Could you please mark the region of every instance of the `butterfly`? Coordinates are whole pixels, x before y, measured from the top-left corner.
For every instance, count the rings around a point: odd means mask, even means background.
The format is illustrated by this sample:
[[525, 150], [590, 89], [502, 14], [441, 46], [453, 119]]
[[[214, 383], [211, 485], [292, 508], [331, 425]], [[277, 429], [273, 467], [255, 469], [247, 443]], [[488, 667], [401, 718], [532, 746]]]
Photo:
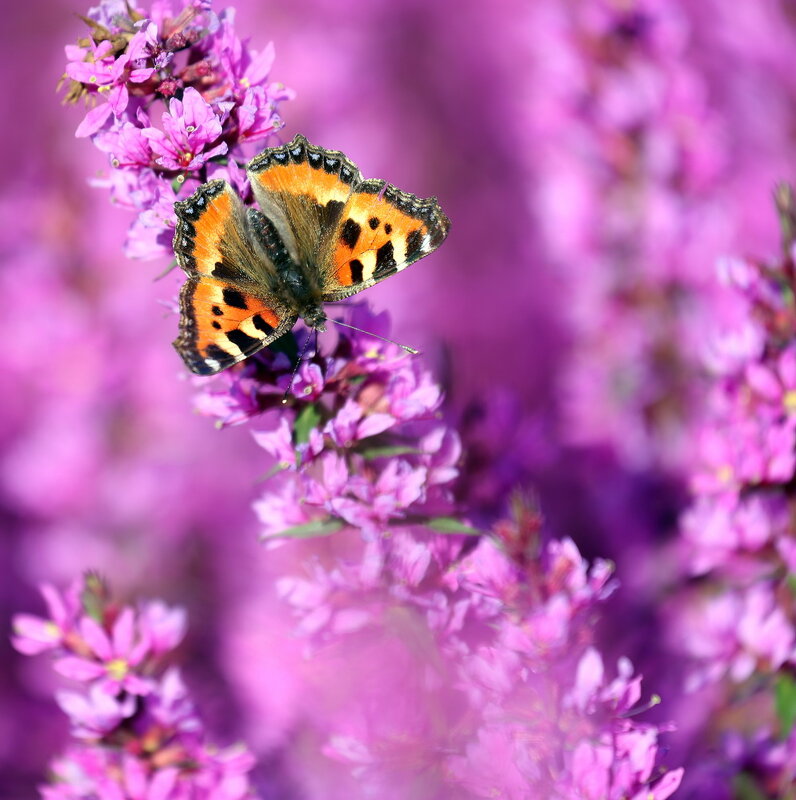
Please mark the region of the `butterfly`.
[[173, 243], [176, 260], [188, 276], [180, 295], [180, 330], [174, 346], [190, 370], [201, 375], [215, 374], [247, 358], [291, 330], [299, 317], [309, 327], [323, 332], [327, 318], [323, 304], [344, 299], [390, 277], [437, 248], [447, 236], [450, 224], [435, 198], [421, 199], [379, 179], [364, 180], [357, 166], [342, 153], [311, 144], [304, 136], [298, 135], [289, 144], [268, 148], [247, 164], [247, 173], [258, 209], [245, 206], [240, 196], [226, 181], [216, 180], [201, 185], [190, 198], [175, 203], [177, 222]]

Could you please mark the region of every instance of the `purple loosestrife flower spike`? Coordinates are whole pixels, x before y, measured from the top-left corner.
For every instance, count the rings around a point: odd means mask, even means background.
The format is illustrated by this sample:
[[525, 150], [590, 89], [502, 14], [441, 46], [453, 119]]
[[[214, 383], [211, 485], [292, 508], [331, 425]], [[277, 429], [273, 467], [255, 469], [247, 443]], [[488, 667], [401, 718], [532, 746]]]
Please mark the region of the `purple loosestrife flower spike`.
[[174, 224], [173, 204], [212, 177], [224, 159], [233, 178], [250, 156], [241, 149], [245, 143], [263, 140], [283, 126], [277, 107], [293, 94], [282, 85], [268, 81], [275, 54], [271, 43], [257, 53], [236, 35], [232, 12], [222, 12], [219, 19], [210, 9], [209, 3], [187, 4], [180, 10], [170, 3], [154, 0], [149, 11], [107, 0], [88, 13], [89, 35], [66, 48], [67, 63], [64, 79], [68, 82], [67, 101], [86, 99], [94, 104], [78, 127], [77, 136], [87, 137], [109, 156], [109, 177], [94, 184], [109, 187], [115, 200], [136, 212], [137, 218], [129, 230], [126, 251], [129, 257], [146, 258], [170, 255]]
[[[69, 718], [75, 743], [51, 765], [52, 782], [40, 789], [45, 800], [94, 800], [98, 798], [146, 798], [150, 800], [182, 800], [186, 798], [232, 800], [254, 797], [248, 775], [254, 763], [251, 755], [241, 746], [220, 749], [210, 744], [176, 666], [163, 671], [162, 661], [181, 640], [185, 626], [184, 612], [157, 602], [144, 604], [138, 609], [114, 606], [102, 583], [92, 579], [84, 585], [82, 605], [75, 608], [76, 586], [63, 598], [50, 586], [44, 591], [50, 611], [60, 620], [49, 620], [58, 630], [65, 630], [64, 611], [69, 607], [70, 631], [52, 648], [56, 670], [82, 685], [82, 690], [59, 691], [55, 698]], [[15, 637], [14, 644], [24, 653], [42, 652], [29, 644], [40, 640], [37, 627], [20, 615], [14, 622], [18, 630], [29, 630], [34, 639]]]
[[[751, 786], [782, 786], [792, 784], [793, 742], [788, 725], [796, 652], [792, 576], [794, 551], [792, 533], [796, 439], [793, 409], [796, 369], [793, 341], [796, 335], [795, 266], [786, 241], [784, 257], [773, 263], [725, 259], [718, 264], [719, 277], [727, 286], [733, 301], [743, 311], [734, 327], [725, 325], [717, 336], [724, 344], [706, 351], [706, 360], [713, 373], [701, 426], [695, 438], [691, 486], [694, 500], [681, 519], [681, 546], [686, 575], [700, 575], [700, 582], [681, 591], [673, 605], [673, 637], [691, 658], [687, 689], [709, 686], [716, 692], [726, 691], [731, 714], [721, 733], [735, 740], [739, 754], [756, 752], [742, 767]], [[755, 741], [733, 730], [739, 722], [755, 732]], [[743, 698], [729, 694], [734, 683], [749, 687]], [[778, 202], [793, 202], [791, 193], [777, 193]], [[780, 215], [792, 220], [792, 208], [779, 207]]]
[[[324, 545], [276, 582], [278, 593], [292, 609], [311, 664], [322, 672], [327, 652], [344, 661], [353, 678], [350, 690], [337, 681], [334, 704], [345, 712], [321, 714], [314, 723], [322, 732], [322, 751], [335, 763], [347, 766], [359, 790], [390, 800], [402, 797], [400, 788], [421, 778], [443, 788], [439, 796], [565, 797], [590, 796], [594, 786], [604, 797], [669, 797], [678, 787], [683, 771], [660, 772], [658, 736], [669, 728], [632, 722], [641, 698], [640, 680], [626, 659], [620, 660], [616, 679], [609, 680], [594, 641], [590, 620], [615, 587], [609, 562], [586, 563], [571, 540], [546, 540], [538, 510], [517, 499], [514, 517], [495, 525], [493, 535], [476, 538], [454, 489], [461, 467], [462, 446], [456, 431], [441, 419], [442, 391], [420, 362], [392, 346], [345, 328], [336, 339], [321, 337], [318, 350], [301, 366], [286, 409], [280, 401], [293, 367], [284, 354], [264, 351], [200, 385], [197, 407], [228, 425], [252, 421], [255, 439], [274, 466], [255, 509], [270, 547], [325, 534]], [[355, 325], [384, 334], [385, 317], [371, 317], [365, 308], [355, 307]], [[398, 686], [413, 702], [393, 708], [383, 700]]]

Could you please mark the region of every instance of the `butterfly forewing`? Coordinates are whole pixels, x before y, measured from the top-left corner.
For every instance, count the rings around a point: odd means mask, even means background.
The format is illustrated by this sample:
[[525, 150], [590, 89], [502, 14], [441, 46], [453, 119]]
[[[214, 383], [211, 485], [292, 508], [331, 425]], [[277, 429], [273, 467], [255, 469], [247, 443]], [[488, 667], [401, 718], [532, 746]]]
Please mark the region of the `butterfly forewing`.
[[420, 199], [380, 180], [369, 180], [361, 183], [352, 193], [343, 209], [337, 226], [329, 235], [320, 266], [323, 276], [323, 301], [328, 302], [342, 299], [362, 290], [400, 271], [437, 248], [447, 236], [450, 224], [435, 198]]
[[247, 169], [253, 192], [262, 212], [273, 221], [282, 238], [295, 243], [294, 262], [306, 266], [315, 265], [327, 232], [335, 227], [354, 186], [361, 182], [361, 175], [357, 167], [339, 151], [331, 151], [312, 145], [301, 135], [297, 135], [289, 144], [267, 149], [248, 164]]
[[188, 199], [174, 204], [178, 220], [174, 238], [174, 250], [179, 264], [189, 276], [206, 276], [234, 282], [253, 283], [267, 283], [273, 279], [273, 267], [258, 249], [246, 229], [245, 208], [238, 194], [225, 181], [213, 181], [203, 185]]

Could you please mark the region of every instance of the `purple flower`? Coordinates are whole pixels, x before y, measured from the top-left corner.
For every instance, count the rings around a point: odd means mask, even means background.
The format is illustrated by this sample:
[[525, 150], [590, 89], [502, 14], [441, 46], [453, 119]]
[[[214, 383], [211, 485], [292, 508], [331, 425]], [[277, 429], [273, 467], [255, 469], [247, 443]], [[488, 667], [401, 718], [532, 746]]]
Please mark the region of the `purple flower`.
[[69, 717], [72, 725], [72, 733], [77, 739], [97, 739], [107, 734], [133, 715], [136, 709], [137, 702], [135, 694], [123, 694], [120, 698], [108, 691], [107, 687], [99, 683], [94, 683], [89, 687], [87, 695], [74, 692], [62, 691], [56, 693], [56, 702]]
[[[168, 654], [178, 645], [184, 633], [185, 615], [181, 609], [171, 609], [159, 601], [143, 604], [138, 615], [129, 607], [114, 609], [106, 588], [96, 577], [87, 580], [82, 594], [85, 605], [75, 628], [58, 648], [80, 654], [55, 658], [54, 669], [74, 679], [89, 683], [85, 692], [57, 691], [56, 702], [70, 718], [72, 734], [78, 741], [51, 765], [52, 782], [40, 790], [47, 800], [92, 800], [96, 798], [134, 798], [138, 800], [186, 800], [190, 798], [217, 798], [221, 800], [242, 800], [253, 796], [248, 774], [255, 763], [250, 753], [240, 745], [220, 749], [210, 743], [177, 668], [173, 667], [161, 674], [153, 657]], [[49, 587], [45, 591], [54, 618], [64, 618], [64, 600]], [[89, 609], [100, 618], [115, 616], [113, 624], [103, 626], [87, 613]], [[148, 671], [145, 679], [134, 674], [134, 668]]]
[[796, 415], [796, 347], [791, 346], [782, 352], [771, 367], [761, 363], [752, 363], [747, 366], [745, 375], [747, 383], [763, 400], [766, 405], [770, 407], [773, 415], [785, 415], [789, 417]]
[[50, 618], [46, 619], [26, 614], [16, 614], [12, 621], [14, 633], [12, 643], [17, 650], [26, 655], [33, 655], [61, 647], [74, 630], [80, 610], [79, 588], [77, 584], [72, 585], [69, 590], [62, 595], [51, 585], [45, 584], [39, 587], [46, 602]]
[[240, 142], [255, 142], [263, 140], [276, 131], [283, 127], [284, 123], [276, 112], [276, 102], [262, 87], [247, 88], [236, 110], [236, 120]]
[[149, 128], [149, 121], [144, 112], [139, 110], [137, 117], [136, 124], [127, 120], [117, 120], [109, 129], [98, 134], [95, 139], [95, 145], [101, 150], [109, 154], [113, 168], [148, 168], [154, 166], [154, 155], [149, 140], [145, 134], [145, 130]]
[[212, 108], [194, 88], [190, 87], [184, 91], [182, 102], [174, 97], [169, 104], [169, 111], [162, 114], [163, 131], [153, 128], [144, 129], [143, 136], [149, 139], [158, 164], [167, 169], [174, 170], [197, 170], [213, 157], [226, 153], [228, 149], [227, 143], [222, 141], [206, 150], [211, 145], [219, 139], [223, 130], [221, 121]]
[[89, 652], [85, 655], [64, 656], [55, 661], [55, 669], [66, 677], [82, 682], [100, 681], [104, 691], [115, 694], [123, 690], [134, 694], [145, 695], [151, 690], [150, 682], [137, 673], [136, 669], [150, 653], [151, 645], [146, 630], [136, 630], [135, 612], [129, 608], [123, 610], [109, 632], [89, 617], [83, 617], [78, 628], [80, 635]]
[[232, 94], [238, 97], [252, 88], [263, 88], [272, 67], [275, 55], [273, 43], [269, 43], [259, 54], [248, 47], [248, 42], [244, 42], [238, 37], [234, 27], [234, 11], [230, 10], [223, 15], [220, 26], [211, 43], [212, 51], [219, 60], [223, 74], [229, 82]]

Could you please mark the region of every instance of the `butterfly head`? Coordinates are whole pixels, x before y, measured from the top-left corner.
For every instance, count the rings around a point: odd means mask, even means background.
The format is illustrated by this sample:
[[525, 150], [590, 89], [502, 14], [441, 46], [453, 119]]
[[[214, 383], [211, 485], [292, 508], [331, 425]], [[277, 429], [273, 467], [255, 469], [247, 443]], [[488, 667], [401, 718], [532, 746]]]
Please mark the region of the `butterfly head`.
[[302, 311], [301, 316], [307, 326], [320, 332], [327, 330], [325, 325], [327, 318], [321, 306], [312, 304], [308, 306]]

